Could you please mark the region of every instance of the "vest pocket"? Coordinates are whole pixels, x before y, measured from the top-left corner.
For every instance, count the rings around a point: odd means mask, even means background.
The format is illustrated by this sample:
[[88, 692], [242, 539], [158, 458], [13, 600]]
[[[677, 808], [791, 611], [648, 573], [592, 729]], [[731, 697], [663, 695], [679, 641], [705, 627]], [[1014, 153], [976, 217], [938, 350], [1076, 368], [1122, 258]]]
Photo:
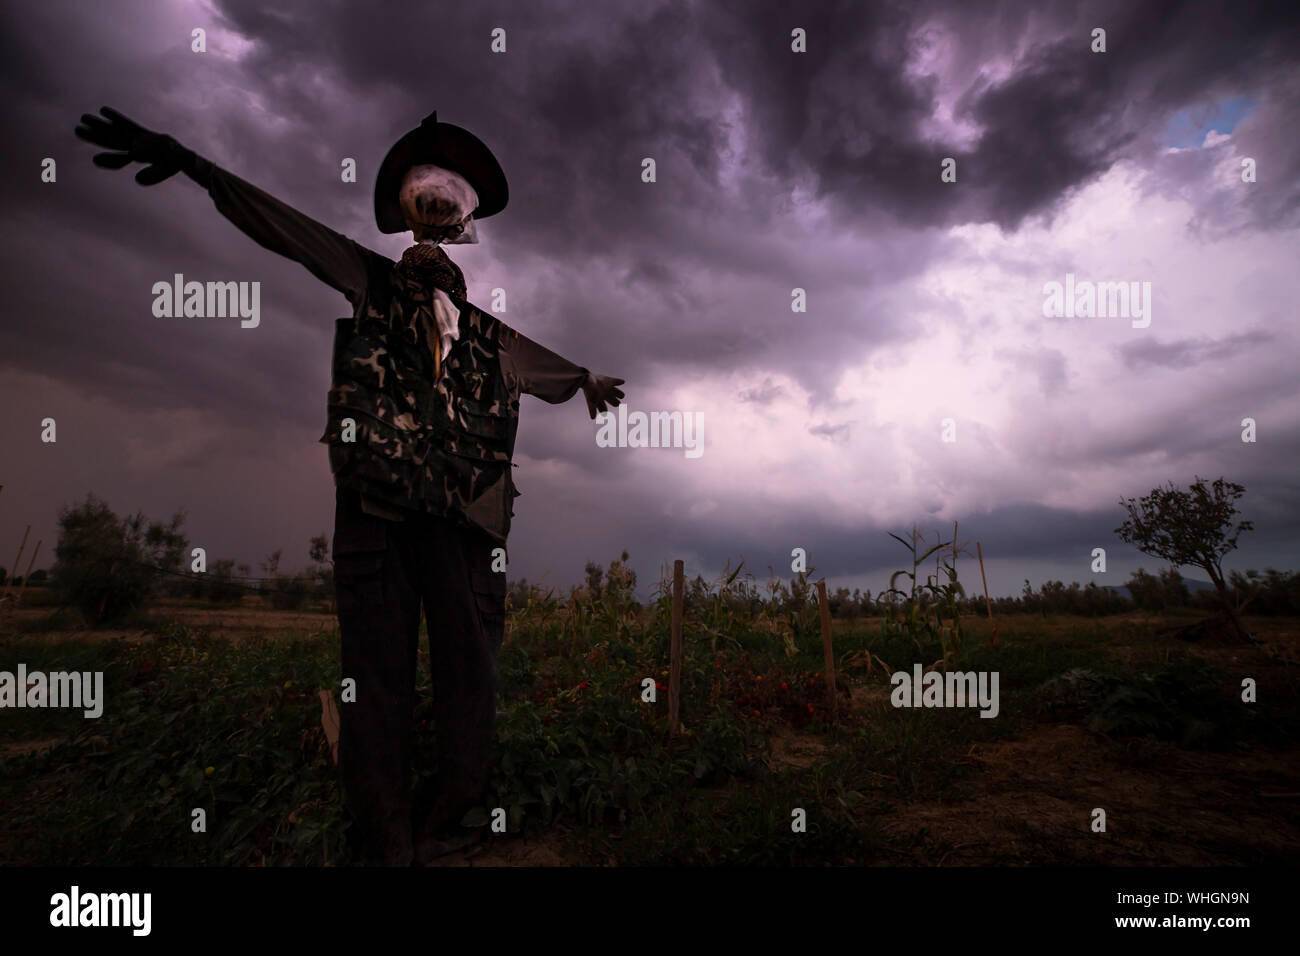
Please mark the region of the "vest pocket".
[[464, 431], [468, 434], [473, 436], [500, 440], [506, 437], [509, 427], [509, 420], [500, 417], [476, 413], [461, 409], [459, 413]]
[[485, 463], [495, 467], [503, 467], [510, 463], [510, 455], [499, 447], [493, 448], [477, 439], [479, 436], [466, 436], [467, 440], [446, 439], [444, 445], [447, 455], [458, 461], [461, 468], [476, 468]]

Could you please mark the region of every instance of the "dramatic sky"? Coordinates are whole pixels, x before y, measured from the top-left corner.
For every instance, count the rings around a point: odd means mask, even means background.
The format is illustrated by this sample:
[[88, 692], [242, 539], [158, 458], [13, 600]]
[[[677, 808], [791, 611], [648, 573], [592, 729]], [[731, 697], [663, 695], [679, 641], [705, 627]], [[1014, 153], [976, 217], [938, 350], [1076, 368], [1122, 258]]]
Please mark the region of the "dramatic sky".
[[[308, 537], [333, 529], [333, 491], [322, 433], [333, 320], [351, 312], [341, 295], [240, 234], [183, 175], [148, 189], [90, 162], [94, 149], [72, 136], [79, 115], [110, 104], [371, 248], [396, 258], [411, 239], [379, 234], [372, 217], [374, 173], [389, 146], [430, 111], [481, 136], [510, 179], [509, 207], [479, 227], [480, 244], [449, 247], [480, 306], [507, 290], [506, 322], [581, 365], [626, 379], [629, 409], [702, 413], [705, 454], [689, 459], [681, 449], [599, 448], [581, 396], [561, 407], [523, 398], [510, 576], [568, 586], [590, 558], [607, 562], [626, 548], [645, 585], [675, 556], [706, 577], [741, 559], [760, 576], [790, 573], [790, 549], [801, 546], [832, 584], [881, 588], [902, 552], [885, 532], [944, 528], [982, 546], [995, 594], [1049, 578], [1122, 584], [1132, 567], [1161, 565], [1118, 541], [1119, 497], [1221, 475], [1247, 486], [1242, 515], [1256, 523], [1228, 567], [1297, 567], [1300, 404], [1296, 401], [1300, 241], [1300, 47], [1296, 3], [673, 2], [300, 3], [15, 1], [0, 5], [0, 64], [6, 140], [0, 189], [5, 305], [0, 331], [0, 565], [9, 566], [28, 522], [50, 558], [59, 508], [93, 491], [116, 509], [162, 517], [184, 508], [192, 543], [253, 565], [278, 546], [289, 568], [305, 565]], [[151, 286], [179, 272], [189, 279], [261, 282], [261, 321], [155, 318]], [[1125, 318], [1044, 318], [1044, 285], [1077, 279], [1150, 282], [1154, 306], [1146, 329]], [[1109, 574], [1089, 574], [1092, 548], [1108, 549]], [[40, 442], [44, 417], [57, 419], [57, 443]], [[343, 159], [356, 159], [358, 182], [341, 182]], [[807, 312], [792, 312], [792, 289], [806, 289]], [[206, 30], [207, 53], [191, 51], [193, 29]], [[793, 29], [806, 30], [807, 53], [791, 51]], [[1257, 442], [1240, 440], [1245, 417], [1257, 421]], [[943, 159], [956, 159], [956, 182], [941, 182]], [[43, 159], [56, 160], [56, 182], [41, 182]], [[642, 182], [643, 158], [656, 160], [657, 181]], [[1091, 52], [1095, 27], [1106, 30], [1106, 52]], [[1256, 182], [1242, 182], [1242, 159], [1255, 160]], [[491, 52], [496, 27], [506, 30], [506, 52]], [[956, 442], [941, 441], [943, 420], [954, 420]]]

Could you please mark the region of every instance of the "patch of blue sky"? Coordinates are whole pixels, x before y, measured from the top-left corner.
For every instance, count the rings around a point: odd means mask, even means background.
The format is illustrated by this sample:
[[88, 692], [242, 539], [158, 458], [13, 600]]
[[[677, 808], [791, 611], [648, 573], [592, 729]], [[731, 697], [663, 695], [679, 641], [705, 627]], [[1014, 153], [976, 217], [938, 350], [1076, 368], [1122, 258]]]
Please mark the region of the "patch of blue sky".
[[1201, 146], [1207, 133], [1212, 130], [1221, 134], [1230, 134], [1242, 119], [1254, 111], [1258, 103], [1247, 96], [1240, 96], [1213, 103], [1189, 107], [1179, 111], [1172, 117], [1166, 132], [1166, 145], [1179, 148], [1196, 147]]

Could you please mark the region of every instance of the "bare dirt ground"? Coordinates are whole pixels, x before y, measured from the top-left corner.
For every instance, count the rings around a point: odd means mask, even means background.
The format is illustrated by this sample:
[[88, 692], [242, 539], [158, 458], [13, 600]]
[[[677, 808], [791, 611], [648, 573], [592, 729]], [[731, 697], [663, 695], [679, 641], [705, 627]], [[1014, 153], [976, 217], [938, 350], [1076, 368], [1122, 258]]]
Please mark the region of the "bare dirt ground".
[[[285, 639], [316, 634], [337, 635], [337, 618], [324, 608], [291, 611], [267, 608], [254, 596], [237, 605], [217, 608], [193, 605], [187, 602], [171, 599], [157, 600], [148, 617], [149, 622], [173, 622], [188, 627], [205, 629], [233, 641]], [[27, 639], [53, 645], [69, 641], [97, 643], [120, 639], [131, 642], [146, 642], [153, 639], [150, 626], [98, 629], [75, 627], [59, 630], [33, 630], [39, 623], [50, 617], [52, 609], [48, 607], [20, 607], [13, 614], [14, 625]]]
[[[1114, 741], [1073, 724], [1041, 724], [1032, 732], [1009, 741], [974, 746], [962, 761], [975, 772], [946, 802], [873, 804], [858, 811], [864, 823], [874, 816], [895, 845], [910, 846], [909, 861], [920, 865], [1163, 865], [1218, 866], [1240, 864], [1244, 857], [1258, 864], [1294, 864], [1300, 840], [1300, 752], [1259, 749], [1246, 753], [1191, 751], [1152, 738]], [[805, 770], [817, 764], [827, 750], [822, 737], [781, 728], [771, 736], [769, 765], [775, 770]], [[889, 698], [888, 684], [855, 685], [853, 711], [863, 715]], [[1092, 809], [1106, 810], [1106, 833], [1092, 832]]]
[[[1152, 737], [1113, 740], [1070, 723], [1042, 723], [1011, 740], [974, 745], [961, 761], [973, 772], [944, 801], [874, 803], [857, 811], [864, 823], [874, 817], [894, 847], [910, 847], [905, 856], [880, 862], [931, 865], [1188, 865], [1294, 864], [1300, 845], [1300, 750], [1257, 747], [1230, 752], [1187, 750]], [[1289, 695], [1294, 664], [1300, 657], [1300, 633], [1293, 619], [1251, 619], [1248, 627], [1261, 644], [1247, 644], [1224, 634], [1192, 643], [1144, 639], [1104, 644], [1104, 654], [1142, 668], [1160, 665], [1173, 650], [1185, 650], [1226, 671], [1256, 678], [1260, 694]], [[827, 752], [823, 737], [780, 728], [770, 738], [769, 766], [776, 771], [805, 770], [817, 764]], [[891, 687], [877, 676], [871, 682], [853, 684], [851, 702], [852, 720], [863, 720], [887, 707]], [[1133, 614], [1125, 622], [1159, 629], [1170, 622]], [[1095, 807], [1106, 811], [1106, 832], [1091, 829]], [[1046, 640], [1059, 630], [1052, 622], [1039, 622]], [[1016, 621], [1015, 630], [1030, 622]]]
[[[968, 795], [951, 803], [899, 804], [883, 824], [887, 832], [913, 834], [924, 830], [928, 839], [949, 847], [940, 858], [941, 865], [1234, 865], [1244, 860], [1258, 864], [1292, 862], [1300, 842], [1300, 815], [1281, 808], [1300, 799], [1300, 757], [1294, 752], [1267, 751], [1237, 754], [1185, 751], [1172, 744], [1150, 740], [1116, 742], [1065, 724], [1044, 726], [1022, 739], [972, 749], [967, 758], [980, 772], [964, 789]], [[1092, 808], [1106, 810], [1106, 833], [1092, 833]], [[919, 849], [916, 862], [926, 862]]]

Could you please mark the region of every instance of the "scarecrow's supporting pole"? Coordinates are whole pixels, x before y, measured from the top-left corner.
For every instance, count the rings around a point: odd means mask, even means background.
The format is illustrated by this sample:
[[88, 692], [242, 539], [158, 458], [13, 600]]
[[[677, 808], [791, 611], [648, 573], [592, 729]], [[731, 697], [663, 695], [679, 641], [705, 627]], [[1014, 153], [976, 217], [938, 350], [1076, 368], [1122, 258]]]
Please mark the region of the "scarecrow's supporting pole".
[[12, 589], [12, 581], [15, 576], [32, 527], [28, 525], [25, 532], [17, 554], [15, 558], [9, 574], [9, 578], [6, 584], [6, 593]]
[[683, 642], [683, 615], [684, 561], [675, 559], [673, 580], [669, 686], [669, 726], [670, 736], [676, 736], [680, 726], [680, 690]]
[[15, 607], [21, 600], [22, 593], [26, 587], [36, 561], [42, 542], [39, 538], [34, 550], [26, 572], [23, 576], [22, 584], [19, 588], [18, 594], [15, 600]]
[[818, 598], [820, 611], [821, 632], [824, 655], [824, 664], [827, 690], [833, 721], [838, 715], [838, 707], [836, 681], [832, 643], [830, 611], [826, 591], [825, 579], [817, 581]]
[[990, 642], [991, 646], [995, 647], [999, 646], [999, 640], [996, 623], [993, 619], [992, 611], [987, 589], [987, 584], [982, 557], [982, 550], [979, 542], [977, 542], [977, 552], [979, 559], [981, 573], [986, 601], [986, 606], [991, 627], [991, 637]]
[[331, 690], [321, 689], [319, 695], [322, 705], [322, 728], [326, 737], [330, 750], [332, 762], [337, 766], [339, 741], [340, 721], [337, 706]]

